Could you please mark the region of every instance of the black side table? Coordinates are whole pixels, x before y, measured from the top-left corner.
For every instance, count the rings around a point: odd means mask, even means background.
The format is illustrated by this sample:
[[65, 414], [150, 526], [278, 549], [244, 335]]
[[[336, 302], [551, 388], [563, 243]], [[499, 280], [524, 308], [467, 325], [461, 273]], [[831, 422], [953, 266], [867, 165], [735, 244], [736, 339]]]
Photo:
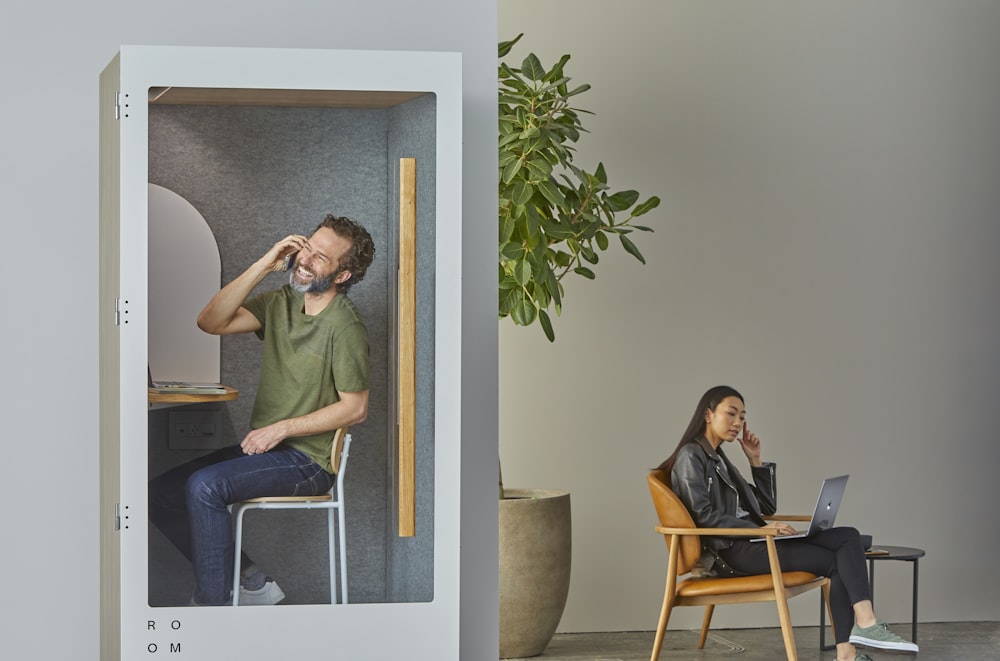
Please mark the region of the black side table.
[[[871, 550], [865, 554], [869, 565], [869, 578], [872, 600], [874, 604], [875, 575], [874, 570], [876, 560], [894, 560], [911, 562], [913, 566], [912, 597], [911, 641], [917, 644], [918, 592], [918, 571], [919, 559], [925, 555], [925, 550], [909, 547], [879, 545], [873, 544]], [[835, 645], [826, 646], [825, 639], [826, 626], [825, 621], [826, 612], [824, 599], [820, 596], [820, 649], [826, 651], [835, 649]]]

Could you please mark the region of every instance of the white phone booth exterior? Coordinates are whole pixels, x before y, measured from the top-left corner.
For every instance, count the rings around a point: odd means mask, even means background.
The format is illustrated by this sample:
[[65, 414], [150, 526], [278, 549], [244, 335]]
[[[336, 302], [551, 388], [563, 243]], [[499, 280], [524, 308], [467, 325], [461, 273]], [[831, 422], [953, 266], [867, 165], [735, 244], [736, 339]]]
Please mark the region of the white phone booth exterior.
[[[460, 426], [462, 112], [461, 56], [454, 53], [124, 46], [100, 76], [100, 218], [101, 658], [106, 661], [166, 658], [189, 659], [284, 659], [321, 654], [347, 659], [378, 658], [458, 659], [459, 642]], [[147, 509], [151, 405], [144, 384], [149, 370], [148, 191], [150, 180], [150, 107], [170, 93], [190, 94], [189, 106], [254, 105], [336, 108], [389, 107], [420, 95], [434, 95], [432, 158], [418, 177], [433, 180], [431, 227], [418, 226], [418, 234], [433, 238], [432, 284], [425, 294], [432, 336], [417, 363], [427, 368], [430, 428], [416, 443], [433, 446], [429, 481], [417, 476], [417, 491], [428, 504], [417, 524], [418, 533], [429, 536], [432, 597], [407, 601], [405, 567], [387, 580], [387, 600], [343, 605], [308, 603], [252, 608], [194, 608], [181, 605], [151, 605]], [[389, 509], [395, 506], [393, 486], [385, 496]], [[403, 545], [393, 553], [398, 560], [407, 550]], [[390, 244], [377, 250], [396, 251]]]

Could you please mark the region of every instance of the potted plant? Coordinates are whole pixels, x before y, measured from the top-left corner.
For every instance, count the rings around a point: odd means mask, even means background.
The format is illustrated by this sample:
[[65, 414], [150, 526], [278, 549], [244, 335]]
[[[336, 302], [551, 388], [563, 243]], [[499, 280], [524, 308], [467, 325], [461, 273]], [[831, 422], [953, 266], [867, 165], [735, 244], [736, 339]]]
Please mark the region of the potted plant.
[[[655, 195], [640, 203], [636, 190], [611, 192], [603, 163], [591, 173], [573, 163], [574, 145], [585, 131], [579, 117], [586, 112], [572, 106], [572, 98], [590, 89], [588, 84], [570, 88], [570, 78], [563, 72], [570, 55], [565, 55], [548, 70], [532, 52], [524, 58], [518, 69], [502, 61], [522, 35], [499, 44], [499, 319], [510, 318], [515, 325], [530, 326], [537, 320], [549, 341], [556, 339], [550, 310], [561, 313], [564, 292], [562, 280], [572, 274], [593, 280], [600, 253], [616, 243], [642, 263], [646, 260], [629, 236], [634, 231], [651, 232], [651, 228], [632, 222], [660, 204]], [[568, 492], [531, 489], [505, 489], [500, 478], [500, 658], [535, 656], [545, 650], [561, 618], [569, 586], [571, 542], [570, 502]]]

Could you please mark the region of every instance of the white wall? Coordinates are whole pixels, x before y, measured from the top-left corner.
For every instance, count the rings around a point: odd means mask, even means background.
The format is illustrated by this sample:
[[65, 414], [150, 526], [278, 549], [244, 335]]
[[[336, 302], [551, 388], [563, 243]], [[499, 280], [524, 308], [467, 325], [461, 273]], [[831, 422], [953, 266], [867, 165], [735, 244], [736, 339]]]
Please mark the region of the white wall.
[[[4, 256], [0, 263], [4, 283], [1, 339], [5, 457], [0, 464], [0, 489], [6, 504], [0, 566], [9, 612], [0, 625], [0, 655], [8, 658], [98, 660], [98, 321], [96, 315], [98, 268], [98, 75], [122, 44], [136, 44], [461, 51], [464, 57], [464, 211], [469, 218], [488, 216], [495, 207], [495, 2], [377, 0], [372, 2], [181, 0], [165, 3], [53, 1], [7, 3], [0, 25], [0, 64], [6, 89], [0, 111], [0, 193]], [[483, 658], [497, 648], [495, 456], [496, 452], [496, 374], [495, 271], [487, 266], [495, 253], [493, 228], [472, 222], [463, 230], [463, 411], [463, 437], [476, 440], [463, 447], [462, 657]]]
[[[501, 453], [507, 485], [569, 489], [574, 507], [574, 569], [562, 631], [653, 629], [661, 598], [665, 557], [645, 483], [646, 471], [672, 451], [702, 391], [720, 382], [734, 385], [746, 395], [750, 425], [764, 440], [765, 458], [778, 461], [781, 510], [809, 510], [822, 477], [849, 471], [851, 478], [840, 521], [875, 535], [877, 542], [922, 547], [920, 620], [927, 621], [1000, 619], [994, 550], [999, 542], [992, 486], [1000, 463], [996, 442], [1000, 264], [994, 256], [1000, 241], [1000, 4], [967, 0], [792, 2], [500, 0], [500, 37], [526, 33], [515, 62], [533, 49], [550, 65], [561, 53], [572, 53], [567, 74], [594, 87], [578, 104], [595, 112], [579, 150], [578, 163], [592, 167], [602, 159], [614, 186], [662, 196], [664, 203], [650, 220], [657, 233], [639, 236], [647, 267], [622, 254], [602, 257], [596, 282], [570, 282], [552, 346], [539, 331], [501, 324]], [[908, 621], [910, 565], [886, 562], [878, 567], [876, 610], [891, 621]], [[775, 625], [773, 605], [719, 608], [717, 625]], [[816, 598], [795, 599], [797, 624], [816, 624]], [[674, 626], [696, 626], [701, 612], [683, 608]]]

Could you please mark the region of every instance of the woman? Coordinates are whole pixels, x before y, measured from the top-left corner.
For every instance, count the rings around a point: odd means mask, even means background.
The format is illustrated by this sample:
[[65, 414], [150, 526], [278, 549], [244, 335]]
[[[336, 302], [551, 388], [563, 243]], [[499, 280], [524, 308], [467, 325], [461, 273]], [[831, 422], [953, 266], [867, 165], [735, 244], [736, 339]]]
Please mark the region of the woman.
[[[698, 527], [757, 527], [775, 529], [778, 535], [794, 534], [795, 530], [785, 523], [765, 521], [762, 517], [776, 513], [776, 464], [761, 461], [761, 439], [747, 429], [745, 404], [741, 394], [729, 386], [716, 386], [705, 393], [676, 449], [660, 466], [670, 477], [672, 489], [685, 504]], [[862, 541], [856, 528], [836, 527], [806, 538], [782, 541], [777, 546], [781, 571], [804, 571], [831, 578], [830, 604], [835, 632], [838, 661], [871, 661], [871, 657], [856, 650], [855, 645], [898, 652], [918, 652], [918, 646], [894, 634], [874, 615]], [[720, 575], [746, 575], [762, 574], [770, 572], [766, 545], [732, 537], [703, 537], [703, 558], [708, 564], [701, 569]], [[722, 451], [722, 443], [738, 441], [751, 466], [753, 484], [748, 483]]]

